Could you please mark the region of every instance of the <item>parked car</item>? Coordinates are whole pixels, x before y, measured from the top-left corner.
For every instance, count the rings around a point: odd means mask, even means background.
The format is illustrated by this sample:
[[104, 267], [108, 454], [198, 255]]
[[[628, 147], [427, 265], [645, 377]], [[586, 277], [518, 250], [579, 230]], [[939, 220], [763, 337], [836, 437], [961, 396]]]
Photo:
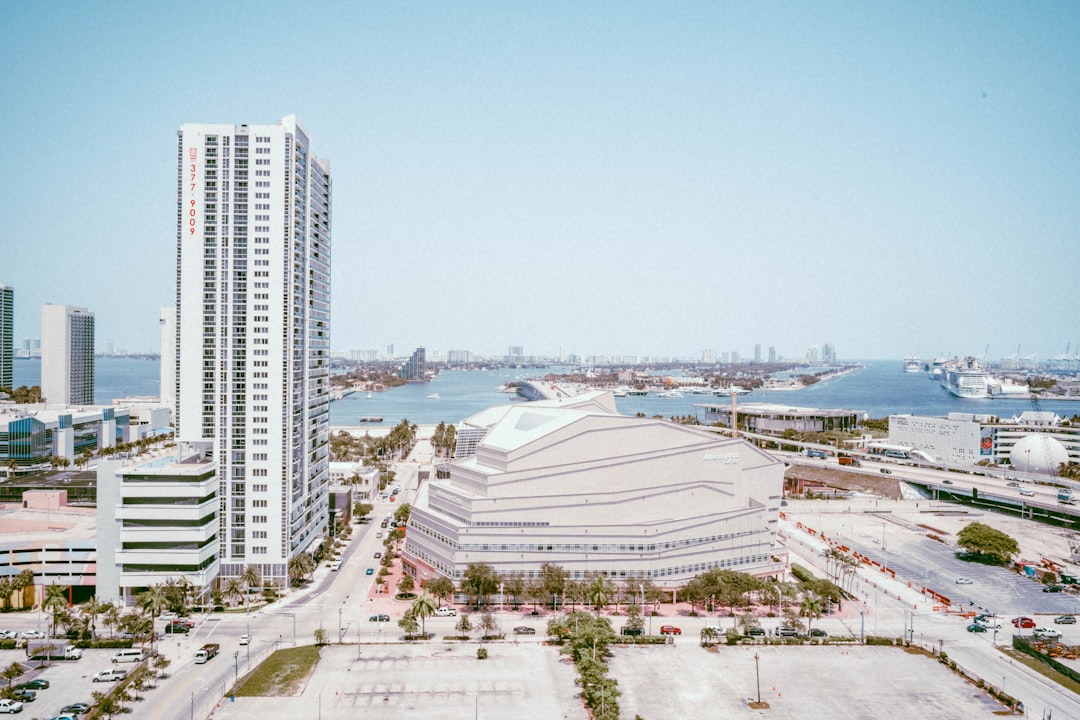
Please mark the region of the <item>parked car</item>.
[[681, 635], [681, 628], [675, 626], [669, 625], [663, 625], [660, 629], [660, 635]]
[[0, 713], [8, 713], [12, 714], [21, 712], [23, 708], [23, 704], [20, 702], [12, 699], [2, 698], [0, 701]]
[[90, 710], [90, 705], [86, 703], [72, 703], [60, 709], [61, 714], [69, 714], [76, 715], [84, 713]]
[[180, 618], [178, 613], [172, 611], [168, 611], [163, 613], [159, 616], [161, 620], [168, 621], [172, 621]]
[[365, 569], [365, 575], [372, 575], [375, 573], [374, 572], [373, 568], [369, 567]]
[[776, 635], [782, 637], [798, 637], [798, 631], [796, 628], [786, 627], [781, 627], [776, 630]]
[[974, 633], [983, 633], [987, 632], [987, 627], [977, 622], [973, 622], [967, 626], [967, 631]]
[[973, 584], [972, 578], [964, 577], [960, 577], [955, 580], [955, 584], [964, 585], [969, 585]]
[[23, 631], [20, 635], [21, 638], [31, 640], [36, 640], [45, 639], [46, 635], [44, 632], [36, 630], [30, 630], [26, 631]]
[[171, 624], [166, 625], [164, 632], [167, 634], [187, 634], [190, 629], [187, 625], [169, 623]]
[[373, 557], [376, 559], [380, 559], [382, 556], [382, 552], [380, 551], [376, 551], [378, 552], [375, 552]]
[[1011, 621], [1014, 626], [1020, 628], [1035, 628], [1036, 624], [1034, 620], [1028, 617], [1020, 617], [1015, 618]]
[[437, 608], [435, 615], [439, 617], [453, 617], [457, 616], [457, 612], [455, 608], [446, 606]]
[[376, 614], [369, 617], [369, 622], [389, 622], [390, 618], [388, 614]]
[[750, 627], [746, 632], [747, 636], [757, 637], [761, 637], [766, 635], [766, 631], [762, 628], [758, 627]]
[[239, 643], [242, 646], [250, 644], [251, 640], [251, 634], [244, 634], [240, 636]]
[[1063, 585], [1055, 584], [1044, 586], [1042, 591], [1045, 593], [1061, 593], [1065, 589]]
[[996, 629], [1001, 627], [1000, 621], [995, 617], [987, 617], [982, 620], [977, 619], [976, 617], [975, 621], [981, 624], [985, 627], [989, 629]]
[[92, 682], [113, 682], [118, 681], [126, 676], [126, 672], [127, 671], [115, 668], [112, 668], [100, 671], [92, 677]]
[[1072, 615], [1063, 615], [1055, 618], [1053, 622], [1056, 624], [1076, 624], [1076, 617]]
[[337, 572], [340, 568], [343, 563], [339, 560], [335, 560], [329, 564], [329, 569], [333, 572]]
[[1042, 639], [1053, 640], [1059, 640], [1063, 635], [1058, 631], [1052, 628], [1042, 627], [1037, 627], [1032, 631], [1033, 637]]
[[[518, 626], [514, 628], [513, 632], [518, 635], [532, 634], [536, 634], [536, 629], [528, 626]], [[624, 632], [627, 628], [623, 628]]]
[[23, 688], [19, 688], [12, 690], [12, 697], [19, 702], [25, 703], [34, 702], [36, 699], [36, 693], [35, 691]]
[[38, 690], [50, 688], [50, 683], [47, 679], [40, 678], [35, 679], [21, 684], [17, 687], [24, 689]]
[[11, 631], [0, 629], [0, 639], [17, 639], [18, 635], [15, 631]]
[[813, 637], [827, 637], [828, 633], [822, 629], [818, 628], [811, 629], [810, 636]]

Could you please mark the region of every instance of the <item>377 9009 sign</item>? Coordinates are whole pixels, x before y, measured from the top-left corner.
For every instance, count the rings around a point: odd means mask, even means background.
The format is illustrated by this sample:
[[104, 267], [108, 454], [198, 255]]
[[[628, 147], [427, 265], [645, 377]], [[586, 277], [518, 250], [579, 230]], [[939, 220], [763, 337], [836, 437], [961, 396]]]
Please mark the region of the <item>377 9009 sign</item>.
[[190, 164], [189, 171], [190, 189], [192, 196], [189, 202], [189, 235], [194, 235], [196, 230], [197, 213], [196, 200], [194, 196], [196, 185], [197, 169], [196, 162], [198, 154], [197, 148], [193, 147], [189, 149], [189, 156]]

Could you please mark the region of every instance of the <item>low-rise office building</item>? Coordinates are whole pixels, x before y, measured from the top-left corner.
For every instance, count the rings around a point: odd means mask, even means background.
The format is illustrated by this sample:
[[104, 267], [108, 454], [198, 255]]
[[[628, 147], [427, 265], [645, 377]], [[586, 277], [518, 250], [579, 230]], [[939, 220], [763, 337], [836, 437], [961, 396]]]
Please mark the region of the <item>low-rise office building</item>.
[[726, 568], [761, 576], [780, 575], [786, 564], [776, 538], [784, 465], [745, 441], [661, 419], [619, 415], [610, 392], [590, 392], [573, 398], [513, 404], [492, 408], [467, 419], [461, 426], [470, 431], [471, 454], [450, 461], [448, 479], [432, 479], [421, 486], [412, 508], [403, 555], [406, 571], [424, 580], [440, 575], [460, 580], [470, 563], [486, 563], [503, 576], [517, 573], [536, 578], [543, 563], [559, 564], [576, 580], [599, 574], [615, 580], [649, 578], [662, 587], [678, 587], [709, 568]]
[[49, 469], [52, 458], [65, 458], [72, 462], [85, 451], [94, 452], [129, 440], [129, 410], [124, 407], [100, 406], [54, 406], [42, 404], [0, 404], [0, 474], [11, 476]]
[[[97, 469], [98, 569], [98, 599], [131, 605], [138, 594], [152, 585], [184, 579], [194, 588], [196, 596], [207, 593], [218, 574], [220, 558], [218, 475], [215, 461], [190, 447], [181, 444], [166, 454], [144, 462], [125, 464], [118, 461], [101, 462]], [[267, 578], [266, 568], [259, 566]]]
[[[868, 416], [865, 411], [843, 409], [824, 409], [797, 407], [783, 404], [753, 402], [736, 404], [734, 411], [740, 430], [755, 433], [778, 435], [789, 429], [799, 432], [819, 432], [835, 431], [856, 432], [860, 421]], [[706, 403], [693, 406], [704, 411], [703, 423], [707, 425], [719, 424], [725, 427], [732, 427], [733, 408], [731, 403]]]

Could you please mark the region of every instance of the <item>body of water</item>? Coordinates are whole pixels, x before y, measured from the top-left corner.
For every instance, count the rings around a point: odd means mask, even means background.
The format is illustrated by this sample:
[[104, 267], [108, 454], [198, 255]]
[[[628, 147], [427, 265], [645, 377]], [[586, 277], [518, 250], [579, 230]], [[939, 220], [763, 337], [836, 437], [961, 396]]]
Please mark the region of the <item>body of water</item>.
[[[966, 400], [955, 397], [923, 373], [903, 373], [900, 360], [863, 360], [863, 369], [795, 391], [758, 391], [739, 397], [739, 403], [763, 402], [802, 407], [864, 411], [876, 419], [893, 414], [943, 416], [951, 412], [992, 414], [1005, 419], [1031, 409], [1030, 400]], [[510, 403], [513, 396], [499, 391], [505, 383], [545, 373], [537, 370], [503, 369], [483, 371], [444, 371], [432, 382], [405, 385], [371, 395], [354, 393], [330, 404], [330, 421], [335, 426], [359, 426], [361, 417], [382, 416], [382, 425], [393, 425], [404, 419], [419, 424], [455, 423], [488, 407]], [[96, 362], [95, 403], [110, 404], [114, 398], [159, 394], [159, 361], [129, 358], [98, 358]], [[707, 403], [728, 404], [730, 399], [688, 394], [680, 398], [659, 398], [651, 395], [616, 398], [616, 406], [621, 413], [669, 416], [701, 415], [701, 409], [693, 406]], [[14, 384], [30, 386], [40, 384], [40, 361], [20, 359], [14, 362]], [[1080, 402], [1043, 401], [1040, 408], [1067, 417], [1080, 414]]]

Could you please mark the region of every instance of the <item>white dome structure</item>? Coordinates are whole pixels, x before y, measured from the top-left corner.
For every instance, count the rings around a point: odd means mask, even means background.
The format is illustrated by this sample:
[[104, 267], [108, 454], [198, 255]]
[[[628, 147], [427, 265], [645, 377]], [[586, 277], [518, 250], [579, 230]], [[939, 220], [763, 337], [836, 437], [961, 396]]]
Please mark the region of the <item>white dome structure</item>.
[[1012, 448], [1010, 458], [1012, 465], [1018, 470], [1024, 472], [1052, 475], [1056, 475], [1060, 464], [1070, 462], [1068, 452], [1062, 443], [1055, 438], [1045, 434], [1033, 433], [1019, 440]]

